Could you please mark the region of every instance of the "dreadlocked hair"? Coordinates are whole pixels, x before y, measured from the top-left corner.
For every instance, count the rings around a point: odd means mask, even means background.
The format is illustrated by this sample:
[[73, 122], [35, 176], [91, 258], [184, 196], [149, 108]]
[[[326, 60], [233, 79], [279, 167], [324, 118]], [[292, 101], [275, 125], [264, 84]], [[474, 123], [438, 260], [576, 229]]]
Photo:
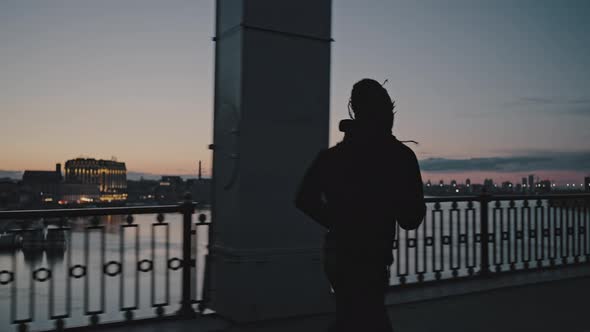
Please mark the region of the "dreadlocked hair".
[[[382, 84], [375, 80], [366, 78], [354, 83], [348, 105], [349, 116], [356, 121], [368, 124], [378, 130], [387, 130], [391, 131], [393, 127], [395, 111], [395, 101], [392, 100], [384, 86], [387, 80]], [[411, 142], [418, 145], [418, 142], [410, 140], [400, 142]]]

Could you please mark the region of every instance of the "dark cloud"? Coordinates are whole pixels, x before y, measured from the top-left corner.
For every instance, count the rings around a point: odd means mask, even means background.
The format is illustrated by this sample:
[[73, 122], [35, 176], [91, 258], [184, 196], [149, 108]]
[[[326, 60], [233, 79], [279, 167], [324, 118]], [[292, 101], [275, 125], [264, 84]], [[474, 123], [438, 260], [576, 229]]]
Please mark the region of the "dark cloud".
[[551, 98], [543, 97], [523, 97], [504, 103], [504, 106], [510, 107], [529, 106], [560, 106], [564, 107], [573, 106], [590, 106], [590, 98], [573, 98], [555, 97]]
[[516, 110], [521, 110], [527, 112], [543, 112], [555, 114], [559, 113], [562, 114], [567, 114], [579, 116], [590, 116], [590, 98], [583, 97], [579, 98], [551, 97], [553, 98], [543, 97], [521, 97], [521, 98], [503, 103], [501, 107]]
[[488, 171], [511, 172], [538, 170], [590, 171], [590, 151], [582, 152], [570, 152], [566, 153], [554, 152], [541, 154], [504, 157], [477, 158], [463, 159], [430, 158], [419, 161], [422, 171], [440, 172], [449, 171]]
[[582, 107], [572, 107], [566, 110], [566, 112], [573, 114], [580, 115], [590, 115], [590, 106], [586, 106]]
[[19, 171], [14, 171], [0, 170], [0, 179], [3, 178], [8, 178], [18, 180], [22, 179], [22, 176], [23, 172]]
[[141, 172], [129, 171], [127, 173], [127, 179], [130, 180], [139, 180], [142, 178], [146, 180], [159, 180], [164, 175], [177, 175], [186, 180], [187, 179], [191, 178], [195, 178], [198, 176], [195, 174], [188, 174], [184, 173], [170, 174], [157, 174]]

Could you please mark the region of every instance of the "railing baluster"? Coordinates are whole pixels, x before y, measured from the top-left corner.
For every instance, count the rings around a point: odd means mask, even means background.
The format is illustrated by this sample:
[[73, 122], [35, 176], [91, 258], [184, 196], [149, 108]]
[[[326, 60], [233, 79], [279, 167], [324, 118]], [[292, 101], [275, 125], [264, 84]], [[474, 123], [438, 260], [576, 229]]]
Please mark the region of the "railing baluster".
[[510, 270], [514, 271], [518, 262], [518, 243], [519, 239], [517, 235], [519, 230], [518, 229], [518, 223], [516, 210], [514, 200], [509, 200], [509, 206], [506, 210], [507, 226], [507, 231], [508, 235], [506, 238], [508, 245], [507, 256]]
[[[152, 223], [151, 228], [151, 261], [146, 260], [142, 260], [142, 265], [148, 263], [147, 267], [141, 269], [145, 272], [151, 271], [150, 280], [151, 293], [150, 302], [151, 306], [156, 308], [155, 312], [158, 317], [164, 316], [164, 308], [169, 305], [170, 299], [170, 269], [168, 265], [169, 259], [170, 259], [169, 254], [170, 230], [169, 223], [164, 223], [165, 218], [163, 214], [157, 214], [157, 223]], [[165, 267], [164, 293], [164, 302], [156, 302], [156, 279], [155, 272], [156, 266], [155, 243], [156, 228], [165, 228]]]
[[[465, 211], [465, 234], [466, 238], [465, 249], [465, 259], [468, 275], [471, 276], [474, 274], [474, 268], [476, 267], [476, 263], [477, 251], [475, 237], [476, 239], [476, 226], [475, 228], [476, 218], [475, 210], [473, 207], [473, 201], [467, 201], [467, 207]], [[471, 222], [471, 228], [469, 225]], [[471, 215], [471, 217], [468, 216]]]
[[480, 208], [480, 238], [481, 242], [480, 265], [480, 275], [487, 275], [490, 273], [489, 252], [489, 245], [490, 241], [489, 237], [488, 220], [489, 204], [490, 196], [484, 192], [483, 194], [479, 196]]
[[537, 258], [537, 267], [539, 268], [543, 267], [543, 263], [546, 257], [546, 249], [545, 245], [546, 233], [548, 234], [549, 230], [546, 220], [549, 218], [549, 210], [547, 210], [547, 218], [545, 213], [545, 209], [543, 209], [541, 200], [536, 200], [535, 207], [535, 221], [537, 225], [538, 231], [538, 235], [540, 239], [540, 247], [538, 247], [538, 251], [540, 248], [540, 254]]
[[[460, 223], [461, 219], [457, 201], [453, 201], [449, 210], [449, 225], [449, 246], [450, 268], [452, 272], [452, 276], [455, 278], [458, 277], [459, 270], [461, 266], [461, 247], [462, 241], [460, 241], [460, 232], [461, 228]], [[456, 220], [454, 219], [453, 215], [456, 215]], [[456, 224], [456, 227], [452, 226]]]
[[423, 224], [424, 225], [421, 230], [422, 234], [422, 262], [423, 266], [422, 270], [418, 272], [418, 280], [419, 282], [423, 282], [425, 276], [424, 276], [427, 272], [428, 271], [427, 264], [427, 231], [428, 229], [427, 224], [428, 206], [425, 212]]
[[[434, 208], [432, 212], [433, 232], [433, 237], [434, 241], [433, 246], [433, 269], [435, 273], [435, 279], [439, 281], [442, 277], [442, 273], [444, 270], [444, 224], [443, 211], [441, 210], [441, 206], [439, 202], [436, 202]], [[435, 231], [436, 218], [434, 217], [439, 214], [440, 218], [438, 224], [438, 231], [439, 236], [437, 241], [437, 237]], [[436, 247], [436, 242], [439, 246], [438, 258], [436, 255], [436, 251], [434, 250]], [[439, 263], [437, 268], [436, 262], [437, 258]]]
[[[531, 220], [531, 211], [528, 200], [524, 200], [523, 205], [521, 209], [521, 218], [523, 233], [523, 238], [522, 247], [524, 268], [529, 270], [531, 261], [533, 256], [532, 251], [532, 245], [533, 239], [536, 242], [535, 230], [533, 230]], [[525, 237], [526, 239], [526, 248], [525, 245]], [[524, 229], [526, 224], [526, 230]], [[526, 257], [525, 254], [525, 249], [526, 251]]]
[[193, 263], [191, 249], [192, 216], [194, 212], [194, 206], [192, 202], [191, 195], [187, 193], [185, 196], [185, 200], [182, 207], [183, 219], [183, 231], [182, 238], [183, 236], [182, 245], [183, 250], [182, 267], [182, 296], [181, 307], [178, 312], [178, 315], [187, 318], [194, 317], [196, 313], [192, 305], [191, 296], [191, 268]]
[[582, 220], [582, 202], [576, 200], [575, 204], [574, 217], [573, 227], [575, 236], [573, 240], [575, 244], [574, 259], [574, 263], [580, 263], [580, 256], [582, 253], [582, 245], [580, 228]]

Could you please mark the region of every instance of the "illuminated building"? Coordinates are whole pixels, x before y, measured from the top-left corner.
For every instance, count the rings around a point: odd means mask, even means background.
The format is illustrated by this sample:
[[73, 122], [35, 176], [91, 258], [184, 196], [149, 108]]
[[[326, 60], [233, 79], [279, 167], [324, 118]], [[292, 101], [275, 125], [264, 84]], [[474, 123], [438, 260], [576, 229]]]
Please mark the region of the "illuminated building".
[[91, 158], [79, 158], [68, 160], [65, 165], [65, 178], [67, 183], [73, 183], [93, 185], [98, 185], [100, 196], [100, 201], [104, 202], [123, 201], [127, 199], [127, 188], [126, 167], [124, 162], [118, 162], [114, 160], [99, 160]]
[[62, 183], [60, 187], [60, 199], [57, 204], [82, 204], [98, 202], [101, 200], [101, 196], [98, 185], [94, 184], [70, 183]]

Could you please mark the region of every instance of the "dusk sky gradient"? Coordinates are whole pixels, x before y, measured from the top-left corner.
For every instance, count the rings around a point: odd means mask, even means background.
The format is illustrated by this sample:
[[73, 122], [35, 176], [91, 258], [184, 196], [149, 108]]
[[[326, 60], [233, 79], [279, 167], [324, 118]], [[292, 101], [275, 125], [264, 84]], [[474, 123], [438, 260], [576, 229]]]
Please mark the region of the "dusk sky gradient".
[[[333, 0], [333, 29], [331, 107], [331, 145], [339, 142], [338, 121], [347, 117], [346, 105], [352, 84], [364, 76], [388, 81], [386, 87], [398, 105], [394, 133], [399, 138], [420, 141], [420, 145], [412, 146], [421, 162], [424, 180], [455, 177], [462, 182], [467, 175], [478, 181], [484, 176], [515, 180], [530, 172], [559, 181], [577, 181], [590, 173], [590, 1], [501, 0], [489, 1], [451, 1]], [[118, 157], [131, 171], [161, 174], [195, 174], [198, 160], [202, 160], [208, 173], [212, 153], [206, 148], [212, 139], [214, 0], [0, 0], [0, 170], [51, 169], [55, 163], [80, 156], [103, 158]]]

